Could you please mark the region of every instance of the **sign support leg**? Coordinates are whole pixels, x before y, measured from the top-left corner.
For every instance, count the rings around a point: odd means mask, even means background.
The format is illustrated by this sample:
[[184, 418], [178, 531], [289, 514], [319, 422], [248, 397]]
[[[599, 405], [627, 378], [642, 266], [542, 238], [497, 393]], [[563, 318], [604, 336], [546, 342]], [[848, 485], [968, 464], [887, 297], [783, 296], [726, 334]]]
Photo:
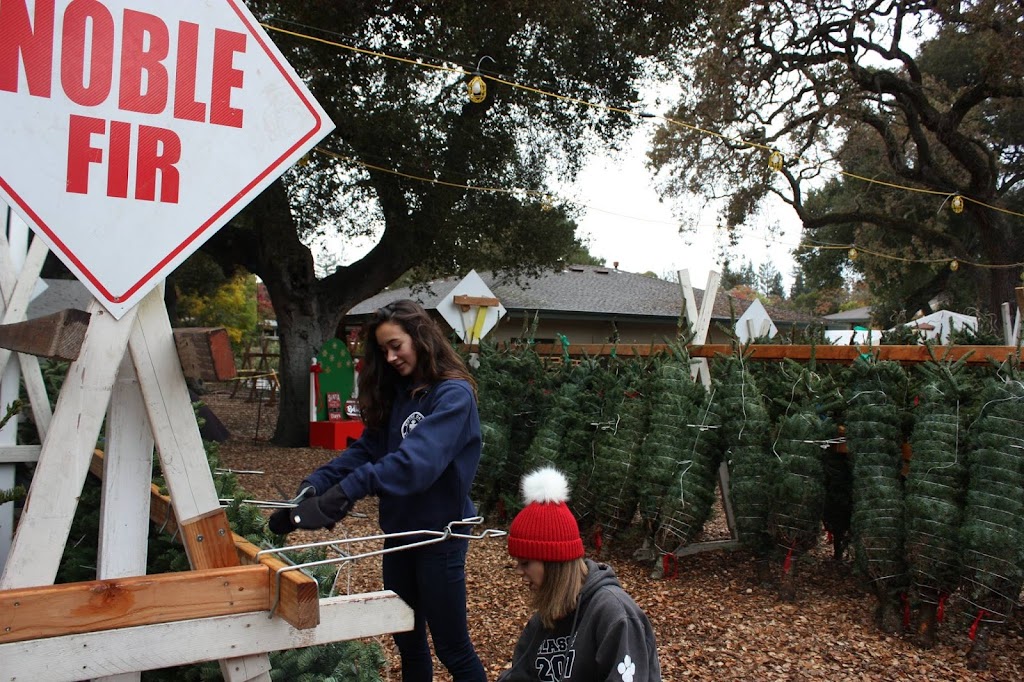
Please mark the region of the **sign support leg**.
[[123, 356], [135, 317], [134, 308], [118, 321], [95, 300], [90, 305], [91, 320], [78, 359], [71, 364], [57, 403], [51, 427], [43, 444], [29, 493], [0, 583], [0, 589], [49, 585], [54, 582], [80, 494], [87, 474], [120, 361]]
[[[220, 505], [176, 349], [161, 286], [149, 293], [137, 306], [138, 314], [128, 343], [158, 452], [162, 471], [181, 530], [181, 538], [193, 570], [240, 565], [226, 514]], [[221, 661], [221, 669], [226, 682], [239, 682], [243, 680], [269, 680], [269, 658], [266, 653]]]

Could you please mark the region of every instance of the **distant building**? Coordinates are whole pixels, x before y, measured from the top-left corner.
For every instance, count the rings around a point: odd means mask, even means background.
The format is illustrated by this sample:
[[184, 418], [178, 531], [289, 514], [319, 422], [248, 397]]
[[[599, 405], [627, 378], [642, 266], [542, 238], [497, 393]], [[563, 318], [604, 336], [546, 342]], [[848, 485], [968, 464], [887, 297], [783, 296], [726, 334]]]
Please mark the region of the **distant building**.
[[[602, 266], [570, 265], [558, 270], [548, 270], [533, 278], [522, 278], [520, 283], [499, 281], [493, 272], [478, 273], [508, 312], [486, 338], [498, 342], [527, 338], [536, 323], [531, 339], [539, 343], [554, 343], [563, 335], [573, 344], [639, 344], [662, 343], [677, 337], [679, 321], [684, 307], [681, 288], [678, 283]], [[355, 305], [342, 322], [346, 329], [358, 328], [373, 311], [396, 299], [413, 298], [432, 311], [461, 279], [446, 278], [433, 281], [423, 291], [406, 288], [384, 291]], [[730, 329], [751, 303], [719, 292], [715, 300], [708, 343], [726, 343], [730, 338], [723, 328]], [[767, 311], [778, 330], [785, 334], [814, 322], [816, 318], [769, 306]], [[698, 311], [702, 303], [704, 290], [694, 289]]]

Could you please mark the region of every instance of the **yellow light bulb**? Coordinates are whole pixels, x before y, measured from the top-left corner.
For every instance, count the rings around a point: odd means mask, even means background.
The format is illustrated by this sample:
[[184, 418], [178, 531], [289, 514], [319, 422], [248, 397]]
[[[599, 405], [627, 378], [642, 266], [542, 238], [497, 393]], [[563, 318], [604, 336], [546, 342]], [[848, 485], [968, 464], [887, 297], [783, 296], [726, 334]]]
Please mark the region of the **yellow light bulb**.
[[486, 98], [486, 84], [480, 75], [476, 75], [468, 82], [468, 94], [469, 98], [472, 103], [482, 103]]
[[959, 268], [959, 264], [958, 260], [954, 259], [950, 262], [949, 266], [951, 271], [956, 272]]
[[951, 200], [951, 208], [955, 214], [959, 214], [963, 212], [964, 208], [964, 201], [963, 197], [959, 195], [954, 195]]
[[856, 260], [858, 256], [858, 252], [856, 248], [850, 248], [848, 252], [848, 256], [850, 260]]
[[777, 150], [773, 150], [770, 155], [768, 161], [768, 165], [772, 170], [779, 171], [782, 169], [784, 158], [781, 152]]

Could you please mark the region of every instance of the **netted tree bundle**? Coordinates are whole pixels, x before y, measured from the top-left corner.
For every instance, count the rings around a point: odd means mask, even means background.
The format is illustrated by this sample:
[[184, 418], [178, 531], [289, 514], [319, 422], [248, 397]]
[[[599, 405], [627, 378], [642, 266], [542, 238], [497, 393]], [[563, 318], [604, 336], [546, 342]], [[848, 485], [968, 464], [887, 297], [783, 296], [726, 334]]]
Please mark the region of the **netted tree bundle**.
[[560, 447], [558, 466], [566, 475], [573, 490], [577, 489], [581, 476], [593, 466], [595, 444], [606, 437], [614, 423], [614, 418], [605, 413], [605, 400], [607, 395], [623, 392], [619, 376], [608, 368], [607, 364], [596, 359], [586, 358], [570, 370], [569, 381], [579, 386], [575, 411], [567, 422]]
[[913, 453], [905, 483], [906, 521], [905, 555], [915, 593], [921, 601], [937, 605], [958, 587], [960, 572], [959, 536], [966, 483], [966, 425], [963, 418], [968, 414], [969, 396], [964, 388], [970, 384], [960, 374], [961, 365], [925, 367], [930, 381], [920, 389], [910, 441]]
[[970, 426], [968, 436], [968, 483], [960, 534], [962, 569], [962, 596], [972, 616], [976, 614], [989, 623], [1004, 622], [1019, 599], [1024, 576], [1024, 386], [1017, 380], [992, 379], [988, 382], [982, 395], [980, 416]]
[[[663, 504], [683, 468], [682, 463], [690, 458], [695, 424], [699, 423], [706, 392], [702, 385], [695, 383], [690, 376], [689, 364], [684, 354], [678, 353], [655, 360], [650, 391], [650, 422], [641, 452], [641, 471], [644, 495], [640, 502], [640, 513], [652, 530], [658, 527]], [[703, 475], [694, 470], [693, 476]]]
[[626, 361], [614, 359], [612, 370], [620, 379], [620, 389], [607, 391], [603, 421], [595, 437], [592, 461], [583, 467], [572, 496], [571, 506], [582, 526], [589, 524], [599, 525], [605, 538], [612, 538], [629, 527], [633, 521], [644, 486], [645, 474], [641, 452], [648, 428], [650, 404], [650, 378], [642, 361], [636, 358]]
[[822, 419], [810, 404], [805, 404], [794, 413], [781, 418], [773, 453], [779, 458], [779, 477], [774, 481], [768, 528], [779, 549], [787, 553], [805, 552], [816, 545], [821, 534], [822, 517], [825, 501], [825, 475], [822, 458], [828, 440], [835, 436], [833, 424]]
[[721, 425], [719, 445], [729, 467], [732, 499], [739, 540], [746, 547], [761, 555], [769, 554], [774, 543], [767, 528], [771, 503], [771, 491], [779, 472], [779, 460], [770, 451], [768, 441], [770, 426], [762, 399], [762, 394], [745, 365], [745, 358], [734, 355], [716, 359], [712, 373], [714, 398], [712, 406]]
[[685, 422], [679, 447], [680, 455], [658, 513], [654, 539], [656, 545], [666, 551], [670, 551], [693, 540], [708, 520], [714, 508], [718, 484], [718, 471], [721, 455], [719, 440], [720, 425], [717, 415], [710, 410], [713, 396], [701, 383], [692, 382], [686, 388], [693, 408], [688, 407], [682, 412], [693, 416]]
[[553, 390], [548, 408], [541, 418], [539, 426], [522, 459], [522, 471], [528, 471], [544, 465], [560, 466], [560, 452], [564, 436], [571, 422], [577, 418], [576, 408], [580, 392], [580, 386], [570, 381], [566, 381]]
[[903, 551], [905, 527], [902, 474], [903, 409], [907, 388], [907, 375], [897, 363], [861, 357], [854, 362], [847, 392], [846, 437], [849, 454], [853, 463], [853, 510], [851, 528], [858, 567], [872, 582], [883, 609], [891, 608], [891, 601], [897, 602], [907, 587], [907, 573]]
[[482, 513], [488, 514], [496, 510], [502, 515], [508, 501], [516, 502], [519, 498], [518, 485], [523, 472], [523, 453], [531, 441], [541, 414], [545, 411], [544, 390], [548, 379], [539, 356], [530, 348], [526, 346], [498, 349], [492, 344], [481, 343], [477, 367], [473, 373], [478, 385], [478, 404], [483, 445], [481, 461], [473, 486], [472, 495]]

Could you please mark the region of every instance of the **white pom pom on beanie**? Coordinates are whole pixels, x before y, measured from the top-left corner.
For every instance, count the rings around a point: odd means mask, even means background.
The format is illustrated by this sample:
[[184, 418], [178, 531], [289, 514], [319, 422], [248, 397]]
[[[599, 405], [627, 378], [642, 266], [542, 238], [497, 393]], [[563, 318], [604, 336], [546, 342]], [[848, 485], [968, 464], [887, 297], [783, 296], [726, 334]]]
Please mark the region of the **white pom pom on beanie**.
[[582, 558], [585, 552], [577, 521], [567, 505], [569, 486], [564, 475], [552, 467], [543, 467], [524, 476], [521, 485], [525, 506], [515, 518], [509, 528], [508, 539], [508, 551], [512, 557], [523, 560], [561, 562]]

